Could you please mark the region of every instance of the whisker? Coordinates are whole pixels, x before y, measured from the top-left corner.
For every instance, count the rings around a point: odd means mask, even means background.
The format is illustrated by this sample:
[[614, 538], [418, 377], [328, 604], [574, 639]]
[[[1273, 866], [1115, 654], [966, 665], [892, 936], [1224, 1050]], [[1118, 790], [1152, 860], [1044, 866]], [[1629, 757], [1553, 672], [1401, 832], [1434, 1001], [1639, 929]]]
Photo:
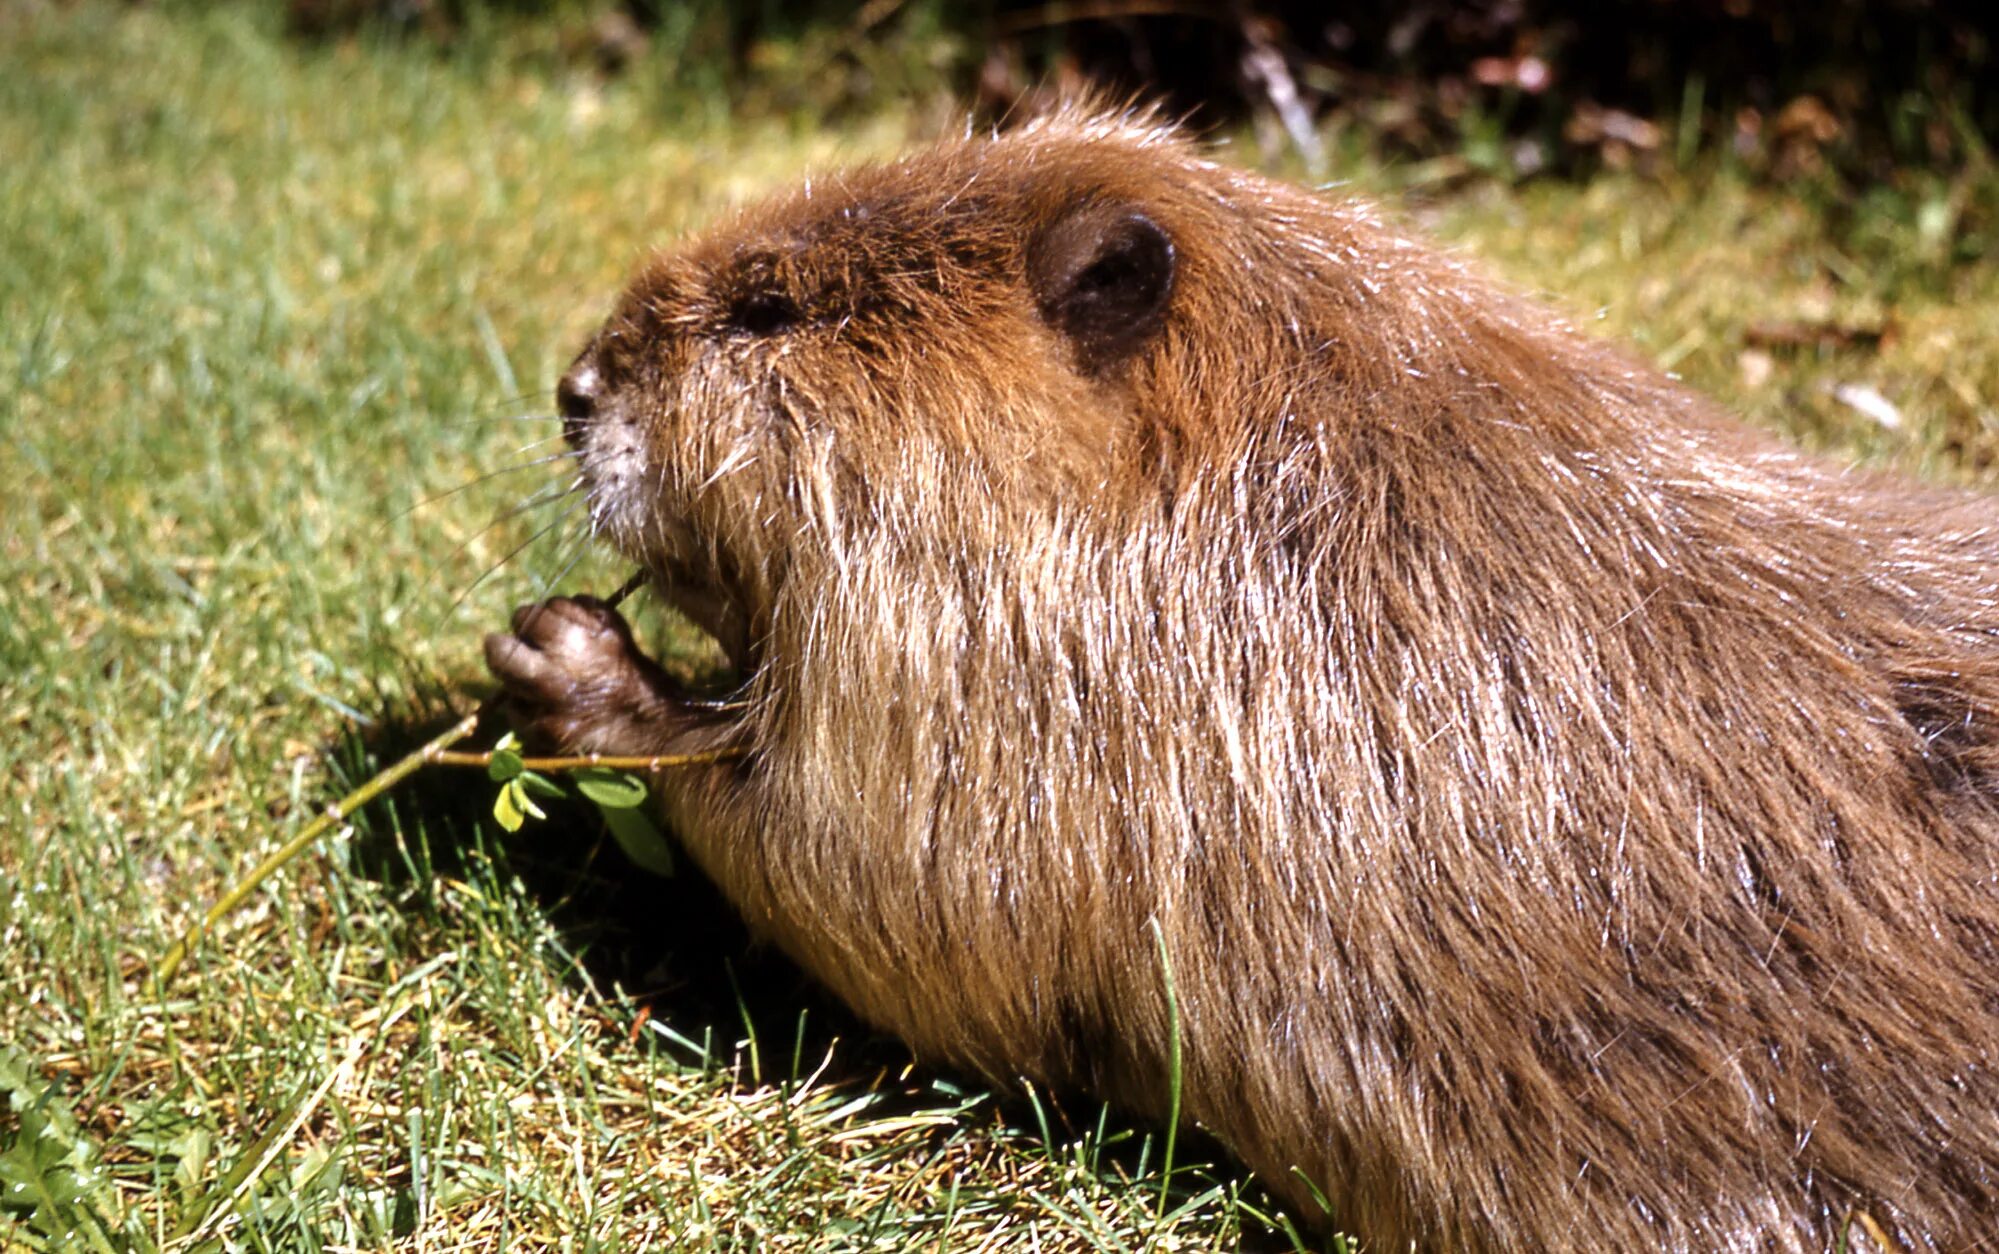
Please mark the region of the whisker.
[[556, 440], [565, 439], [564, 433], [559, 431], [531, 441], [514, 449], [515, 454], [526, 453]]
[[476, 414], [440, 420], [438, 425], [452, 427], [476, 426], [493, 423], [516, 422], [545, 423], [561, 422], [561, 415], [538, 410], [512, 413]]
[[577, 565], [587, 553], [592, 537], [586, 533], [575, 541], [565, 562], [553, 577], [545, 582], [537, 580], [537, 600], [545, 600], [561, 582]]
[[[557, 453], [502, 467], [486, 472], [452, 488], [420, 500], [385, 520], [376, 530], [377, 536], [391, 524], [415, 512], [499, 477], [565, 459], [573, 459], [581, 456], [574, 450], [564, 450]], [[531, 445], [519, 451], [529, 451]]]
[[579, 474], [566, 485], [553, 485], [538, 492], [528, 500], [497, 514], [483, 526], [460, 542], [447, 554], [447, 558], [456, 557], [498, 526], [513, 519], [555, 503], [578, 492], [585, 484], [585, 477]]
[[569, 520], [574, 515], [576, 510], [588, 498], [581, 498], [567, 508], [547, 525], [535, 532], [485, 570], [455, 599], [447, 610], [447, 615], [454, 613], [487, 579], [529, 547]]
[[553, 591], [581, 560], [587, 551], [593, 536], [587, 533], [578, 539], [572, 547], [569, 555], [553, 578], [545, 581], [536, 576], [534, 599], [536, 607], [525, 619], [520, 630], [525, 632], [538, 617]]
[[493, 398], [483, 405], [469, 410], [470, 414], [491, 416], [496, 410], [517, 408], [531, 403], [541, 401], [549, 395], [548, 389], [539, 390]]

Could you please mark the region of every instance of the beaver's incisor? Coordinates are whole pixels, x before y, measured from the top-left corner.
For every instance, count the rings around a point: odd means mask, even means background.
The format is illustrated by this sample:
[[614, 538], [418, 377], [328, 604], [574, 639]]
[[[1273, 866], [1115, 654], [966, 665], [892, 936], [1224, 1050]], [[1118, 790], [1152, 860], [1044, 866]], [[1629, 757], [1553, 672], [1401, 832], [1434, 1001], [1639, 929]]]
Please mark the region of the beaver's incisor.
[[645, 268], [563, 383], [560, 401], [587, 478], [595, 527], [724, 644], [748, 677], [739, 705], [692, 702], [598, 602], [558, 599], [487, 648], [524, 725], [567, 748], [629, 754], [742, 745], [748, 757], [660, 780], [672, 827], [755, 928], [919, 1054], [991, 1074], [1081, 1085], [1155, 1116], [1166, 1108], [1170, 965], [1184, 1042], [1184, 1114], [1214, 1130], [1277, 1191], [1392, 1250], [1820, 1251], [1869, 1225], [1917, 1249], [1970, 1249], [1999, 1227], [1999, 509], [1985, 499], [1825, 465], [1750, 433], [1674, 383], [1383, 225], [1371, 211], [1216, 164], [1150, 121], [1075, 112], [833, 178], [746, 213]]

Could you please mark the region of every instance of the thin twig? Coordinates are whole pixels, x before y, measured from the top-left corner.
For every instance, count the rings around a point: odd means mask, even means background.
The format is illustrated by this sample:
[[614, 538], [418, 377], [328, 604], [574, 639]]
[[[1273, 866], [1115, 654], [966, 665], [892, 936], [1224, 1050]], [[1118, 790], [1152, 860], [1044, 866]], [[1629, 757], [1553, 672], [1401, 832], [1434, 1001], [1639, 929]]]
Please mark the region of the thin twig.
[[[524, 757], [519, 760], [524, 769], [539, 771], [563, 771], [599, 767], [616, 770], [641, 771], [710, 764], [738, 759], [748, 752], [740, 747], [675, 755], [627, 756], [594, 754], [548, 757]], [[442, 766], [489, 767], [495, 755], [492, 751], [477, 752], [438, 752], [425, 763]]]
[[[475, 732], [484, 711], [469, 714], [419, 749], [381, 771], [314, 818], [228, 890], [163, 955], [154, 970], [155, 991], [160, 994], [206, 933], [257, 890], [271, 875], [360, 808], [426, 765], [489, 766], [494, 754], [453, 752], [449, 748]], [[714, 763], [742, 757], [743, 749], [725, 749], [702, 753], [643, 757], [599, 755], [523, 759], [523, 768], [539, 771], [559, 771], [595, 767], [623, 770], [652, 770]], [[647, 575], [640, 571], [615, 592], [610, 602], [614, 606], [646, 581]]]
[[629, 578], [604, 601], [609, 608], [615, 608], [650, 580], [650, 571], [640, 569]]
[[374, 776], [318, 816], [226, 892], [187, 933], [166, 952], [154, 970], [155, 991], [161, 991], [207, 931], [250, 896], [273, 873], [362, 806], [442, 754], [449, 747], [475, 732], [481, 715], [477, 712], [470, 714], [418, 750]]
[[[237, 882], [161, 957], [154, 974], [156, 992], [161, 992], [202, 937], [280, 868], [361, 807], [424, 766], [490, 766], [493, 752], [451, 752], [450, 747], [475, 731], [483, 711], [470, 714], [419, 749], [375, 775], [319, 815]], [[687, 754], [642, 756], [586, 755], [521, 759], [525, 770], [560, 771], [595, 767], [619, 770], [652, 770], [717, 763], [745, 756], [745, 749], [733, 748]]]

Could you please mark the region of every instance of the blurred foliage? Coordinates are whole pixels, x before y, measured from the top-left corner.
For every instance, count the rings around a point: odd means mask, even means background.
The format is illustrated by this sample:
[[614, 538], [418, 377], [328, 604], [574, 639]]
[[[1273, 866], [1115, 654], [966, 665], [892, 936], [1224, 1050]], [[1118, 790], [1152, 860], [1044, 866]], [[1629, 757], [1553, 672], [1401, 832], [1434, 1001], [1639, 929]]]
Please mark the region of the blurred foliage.
[[1718, 154], [1754, 176], [1785, 180], [1828, 176], [1857, 185], [1913, 164], [1941, 168], [1985, 160], [1999, 124], [1999, 8], [1985, 0], [1616, 0], [1588, 5], [1556, 0], [1421, 0], [1328, 6], [1308, 0], [777, 0], [559, 0], [553, 7], [520, 0], [290, 0], [291, 28], [321, 39], [370, 29], [404, 31], [447, 42], [512, 23], [542, 33], [545, 50], [609, 73], [623, 72], [663, 47], [678, 74], [761, 103], [825, 113], [908, 96], [971, 97], [989, 120], [1034, 107], [1048, 96], [1086, 87], [1155, 99], [1205, 127], [1254, 120], [1267, 148], [1293, 145], [1309, 167], [1324, 167], [1327, 134], [1354, 130], [1384, 155], [1461, 160], [1467, 169], [1511, 177], [1612, 168], [1656, 169]]
[[[1684, 161], [1704, 149], [1725, 149], [1756, 173], [1813, 174], [1826, 165], [1859, 176], [1896, 164], [1953, 162], [1982, 149], [1999, 124], [1999, 76], [1993, 75], [1995, 7], [1984, 0], [1616, 0], [1588, 5], [1547, 0], [1440, 0], [1324, 6], [1300, 0], [1249, 0], [1231, 5], [1181, 7], [1207, 17], [1136, 16], [1139, 3], [1095, 5], [1104, 18], [1048, 25], [1043, 63], [1158, 91], [1201, 118], [1264, 109], [1281, 112], [1289, 94], [1318, 125], [1360, 125], [1392, 149], [1426, 155], [1488, 144], [1522, 173]], [[1051, 6], [1000, 3], [1002, 27], [1052, 19]]]

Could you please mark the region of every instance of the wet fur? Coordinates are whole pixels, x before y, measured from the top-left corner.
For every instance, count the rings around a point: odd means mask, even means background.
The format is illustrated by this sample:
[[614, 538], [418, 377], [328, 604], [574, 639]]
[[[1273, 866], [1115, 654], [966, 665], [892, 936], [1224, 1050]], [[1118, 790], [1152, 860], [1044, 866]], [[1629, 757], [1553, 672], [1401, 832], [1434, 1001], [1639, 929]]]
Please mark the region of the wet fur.
[[[632, 675], [629, 641], [591, 650], [507, 637], [553, 666], [494, 660], [534, 724], [570, 745], [626, 753], [742, 743], [747, 761], [661, 780], [674, 828], [754, 927], [927, 1059], [1084, 1087], [1163, 1116], [1169, 1034], [1155, 919], [1177, 984], [1185, 1041], [1185, 1114], [1218, 1132], [1275, 1189], [1389, 1250], [1826, 1250], [1856, 1209], [1914, 1249], [1974, 1249], [1999, 1225], [1999, 545], [1992, 502], [1826, 465], [1749, 434], [1697, 396], [1387, 228], [1368, 209], [1222, 167], [1151, 122], [1071, 112], [996, 139], [969, 139], [755, 208], [644, 271], [586, 356], [613, 398], [580, 435], [599, 529], [666, 579], [739, 590], [710, 624], [753, 644], [759, 662], [739, 715], [691, 715]], [[1027, 288], [1031, 252], [1052, 223], [1090, 203], [1140, 206], [1177, 247], [1171, 307], [1150, 341], [1105, 367], [1047, 323]]]

